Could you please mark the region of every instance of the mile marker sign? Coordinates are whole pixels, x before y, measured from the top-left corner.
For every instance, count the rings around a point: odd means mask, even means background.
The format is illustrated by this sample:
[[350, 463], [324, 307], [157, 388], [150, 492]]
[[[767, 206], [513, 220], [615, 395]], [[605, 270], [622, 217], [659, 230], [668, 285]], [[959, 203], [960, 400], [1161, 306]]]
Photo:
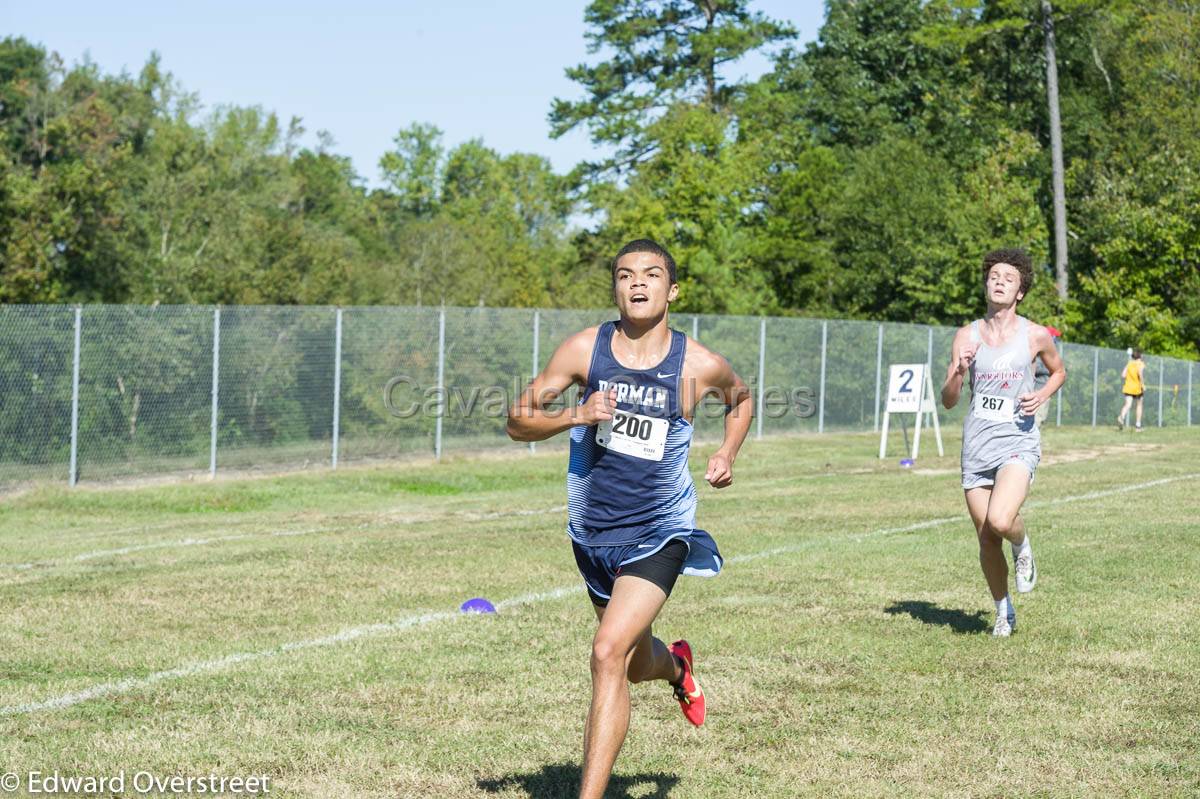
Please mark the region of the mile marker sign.
[[928, 413], [932, 418], [939, 455], [944, 455], [939, 419], [933, 396], [933, 386], [926, 364], [892, 364], [890, 367], [888, 397], [882, 425], [879, 457], [885, 459], [890, 417], [893, 413], [916, 413], [915, 437], [911, 457], [915, 460], [919, 454], [920, 436], [924, 414]]

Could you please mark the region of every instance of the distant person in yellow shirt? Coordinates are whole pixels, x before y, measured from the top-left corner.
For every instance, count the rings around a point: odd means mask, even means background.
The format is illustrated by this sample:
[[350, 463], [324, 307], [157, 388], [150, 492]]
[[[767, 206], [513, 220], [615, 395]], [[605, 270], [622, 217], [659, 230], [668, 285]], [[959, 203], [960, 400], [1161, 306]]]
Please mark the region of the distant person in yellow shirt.
[[1131, 359], [1122, 371], [1124, 403], [1117, 421], [1119, 431], [1124, 429], [1131, 404], [1136, 400], [1135, 432], [1142, 432], [1142, 424], [1144, 389], [1143, 375], [1145, 366], [1140, 349], [1131, 349]]

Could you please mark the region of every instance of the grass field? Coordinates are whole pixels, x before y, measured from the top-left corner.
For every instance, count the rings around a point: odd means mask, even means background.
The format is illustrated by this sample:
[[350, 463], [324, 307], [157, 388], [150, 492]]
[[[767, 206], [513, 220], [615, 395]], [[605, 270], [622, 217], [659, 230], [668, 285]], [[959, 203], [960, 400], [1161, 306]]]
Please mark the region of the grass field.
[[[117, 774], [270, 776], [271, 797], [569, 797], [578, 778], [581, 730], [589, 693], [588, 650], [594, 623], [564, 535], [564, 453], [530, 454], [515, 445], [512, 456], [178, 486], [32, 491], [0, 504], [0, 771], [100, 776]], [[1034, 594], [1017, 597], [1018, 632], [1008, 641], [990, 638], [991, 611], [958, 484], [956, 436], [941, 459], [928, 439], [918, 470], [875, 460], [871, 435], [812, 436], [747, 443], [730, 490], [701, 489], [700, 521], [719, 541], [729, 563], [716, 580], [681, 579], [655, 630], [692, 641], [709, 704], [708, 724], [692, 730], [662, 683], [633, 687], [634, 716], [609, 795], [637, 797], [938, 796], [1200, 796], [1200, 519], [1200, 430], [1175, 428], [1121, 436], [1110, 430], [1049, 430], [1027, 517], [1041, 575]], [[501, 603], [496, 616], [463, 616], [456, 607], [473, 595]], [[711, 444], [693, 452], [693, 471], [702, 469]]]

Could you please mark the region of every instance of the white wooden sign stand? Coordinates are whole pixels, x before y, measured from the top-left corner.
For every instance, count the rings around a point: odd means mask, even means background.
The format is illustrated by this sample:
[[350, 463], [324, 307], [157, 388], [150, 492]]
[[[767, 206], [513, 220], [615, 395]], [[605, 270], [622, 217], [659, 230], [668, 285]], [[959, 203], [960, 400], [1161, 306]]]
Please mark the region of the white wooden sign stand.
[[886, 454], [890, 415], [894, 413], [916, 413], [915, 432], [911, 457], [914, 461], [919, 457], [920, 438], [924, 415], [928, 413], [932, 419], [939, 456], [944, 456], [944, 449], [940, 429], [940, 423], [935, 401], [931, 377], [925, 364], [892, 364], [890, 368], [888, 398], [882, 424], [879, 454], [880, 459], [886, 458]]

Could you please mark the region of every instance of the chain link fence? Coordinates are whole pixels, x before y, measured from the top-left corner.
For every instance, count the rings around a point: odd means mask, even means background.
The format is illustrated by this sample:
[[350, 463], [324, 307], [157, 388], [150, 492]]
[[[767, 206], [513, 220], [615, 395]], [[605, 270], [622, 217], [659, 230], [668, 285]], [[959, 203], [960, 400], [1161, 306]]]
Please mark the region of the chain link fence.
[[[615, 316], [615, 311], [475, 308], [108, 306], [4, 305], [0, 315], [0, 489], [28, 481], [103, 480], [154, 475], [326, 467], [423, 455], [536, 449], [536, 445], [516, 444], [505, 436], [504, 417], [509, 403], [567, 335]], [[953, 328], [854, 321], [674, 314], [670, 323], [726, 357], [755, 392], [754, 436], [835, 431], [878, 431], [886, 396], [888, 365], [895, 363], [931, 363], [935, 387], [939, 384], [954, 332]], [[1070, 378], [1051, 404], [1048, 425], [1107, 425], [1113, 423], [1122, 401], [1120, 373], [1127, 353], [1068, 342], [1061, 345]], [[1146, 355], [1145, 425], [1192, 425], [1194, 362]], [[702, 440], [721, 436], [724, 409], [711, 400], [696, 412], [696, 436]], [[961, 422], [967, 402], [948, 412], [940, 410], [943, 425]]]

